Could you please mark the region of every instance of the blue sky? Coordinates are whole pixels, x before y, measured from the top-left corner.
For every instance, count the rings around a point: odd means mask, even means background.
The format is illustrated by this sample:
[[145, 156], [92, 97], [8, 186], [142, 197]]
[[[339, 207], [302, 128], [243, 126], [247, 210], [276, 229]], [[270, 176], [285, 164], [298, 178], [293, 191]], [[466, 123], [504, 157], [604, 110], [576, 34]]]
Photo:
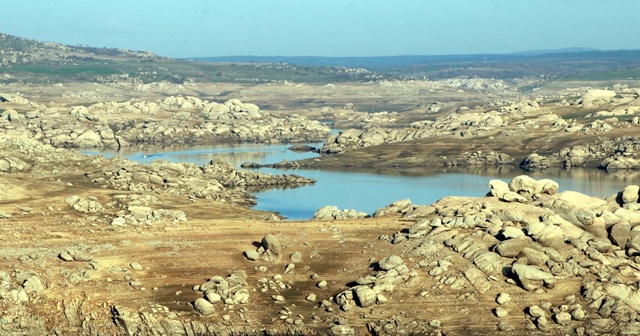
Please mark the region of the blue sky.
[[53, 41], [71, 45], [82, 44], [100, 47], [115, 47], [151, 51], [171, 57], [246, 55], [321, 56], [365, 56], [500, 53], [528, 50], [588, 47], [603, 49], [640, 49], [640, 1], [630, 0], [341, 0], [57, 0], [2, 0], [3, 14], [0, 20], [0, 32], [45, 41]]

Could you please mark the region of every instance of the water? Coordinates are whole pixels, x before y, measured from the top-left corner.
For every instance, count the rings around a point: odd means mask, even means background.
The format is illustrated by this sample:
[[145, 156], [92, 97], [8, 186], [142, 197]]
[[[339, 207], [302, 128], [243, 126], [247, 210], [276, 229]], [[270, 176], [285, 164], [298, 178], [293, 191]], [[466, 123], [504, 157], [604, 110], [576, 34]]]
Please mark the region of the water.
[[[446, 168], [425, 170], [420, 169], [394, 170], [343, 171], [321, 170], [295, 170], [259, 169], [263, 172], [277, 174], [292, 173], [316, 179], [317, 184], [290, 189], [272, 189], [254, 193], [258, 203], [254, 208], [258, 210], [276, 211], [290, 219], [310, 219], [315, 211], [326, 205], [334, 205], [341, 209], [354, 209], [371, 214], [376, 210], [394, 201], [409, 198], [415, 204], [431, 204], [444, 196], [484, 196], [489, 190], [487, 183], [492, 179], [499, 179], [507, 182], [516, 176], [524, 174], [523, 170], [502, 168], [475, 168], [463, 170]], [[318, 156], [310, 152], [299, 153], [288, 150], [291, 145], [282, 144], [274, 145], [250, 144], [226, 144], [185, 149], [151, 150], [135, 150], [119, 152], [107, 152], [85, 151], [86, 154], [102, 154], [107, 157], [119, 155], [141, 163], [149, 163], [155, 160], [166, 160], [176, 162], [191, 162], [201, 165], [213, 160], [229, 161], [237, 167], [246, 162], [273, 163], [284, 160], [297, 160]], [[592, 169], [574, 169], [570, 171], [564, 170], [549, 170], [539, 173], [527, 174], [536, 179], [549, 178], [559, 183], [561, 191], [572, 190], [598, 197], [607, 197], [623, 189], [630, 184], [637, 184], [636, 176], [628, 172], [609, 174], [603, 171]], [[322, 143], [308, 144], [318, 148]]]
[[[229, 162], [238, 168], [245, 162], [272, 163], [279, 162], [285, 159], [290, 161], [295, 160], [300, 160], [318, 156], [318, 154], [311, 152], [295, 152], [287, 149], [293, 145], [289, 144], [263, 145], [261, 144], [218, 144], [220, 145], [200, 146], [180, 149], [170, 148], [164, 150], [156, 148], [142, 149], [134, 148], [117, 151], [112, 150], [94, 151], [89, 150], [81, 151], [85, 154], [94, 155], [101, 154], [108, 158], [116, 156], [121, 156], [139, 163], [148, 164], [157, 160], [163, 160], [175, 162], [188, 162], [203, 165], [213, 160]], [[308, 143], [307, 145], [318, 148], [322, 146], [322, 142], [317, 143]]]

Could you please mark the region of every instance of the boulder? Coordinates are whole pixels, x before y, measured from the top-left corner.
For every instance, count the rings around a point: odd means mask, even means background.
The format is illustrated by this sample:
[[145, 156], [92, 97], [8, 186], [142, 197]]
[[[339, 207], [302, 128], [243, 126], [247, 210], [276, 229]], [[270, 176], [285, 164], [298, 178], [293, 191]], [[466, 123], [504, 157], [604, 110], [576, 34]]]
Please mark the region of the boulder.
[[278, 256], [282, 253], [281, 249], [282, 249], [281, 245], [279, 241], [275, 236], [271, 234], [266, 234], [262, 239], [261, 244], [265, 249], [266, 250]]
[[549, 258], [545, 253], [534, 249], [533, 248], [525, 247], [518, 256], [518, 258], [526, 258], [529, 265], [544, 266]]
[[367, 286], [361, 285], [362, 286], [357, 286], [353, 288], [355, 294], [356, 302], [359, 306], [364, 307], [368, 307], [374, 305], [376, 302], [377, 296], [375, 291]]
[[501, 199], [502, 199], [504, 195], [510, 192], [509, 185], [505, 182], [501, 180], [490, 180], [488, 184], [490, 188], [490, 194]]
[[259, 260], [260, 259], [260, 255], [257, 251], [251, 250], [246, 250], [248, 251], [244, 251], [244, 254], [247, 259], [253, 261]]
[[508, 186], [511, 191], [517, 193], [522, 196], [528, 199], [532, 199], [537, 192], [538, 186], [538, 182], [534, 179], [529, 176], [525, 175], [521, 175], [513, 178], [510, 182]]
[[631, 203], [637, 203], [639, 198], [640, 186], [636, 185], [630, 185], [626, 187], [625, 188], [622, 193], [622, 200], [624, 204]]
[[193, 304], [195, 310], [198, 312], [203, 315], [209, 315], [214, 313], [215, 311], [215, 306], [204, 298], [197, 298]]
[[609, 238], [612, 243], [620, 247], [624, 248], [626, 245], [629, 239], [631, 227], [629, 223], [624, 221], [612, 225], [609, 229]]
[[592, 89], [594, 90], [590, 90], [582, 96], [582, 100], [581, 102], [583, 107], [591, 107], [595, 106], [602, 105], [609, 102], [612, 98], [616, 96], [616, 92], [607, 90]]
[[404, 263], [401, 257], [400, 257], [396, 255], [392, 255], [387, 257], [380, 260], [379, 265], [380, 268], [385, 271], [388, 271]]
[[512, 265], [512, 271], [522, 285], [525, 290], [531, 291], [535, 290], [543, 286], [545, 281], [553, 281], [554, 277], [553, 275], [534, 266], [517, 263]]
[[495, 252], [496, 252], [503, 257], [511, 258], [515, 257], [526, 247], [527, 247], [530, 242], [529, 238], [515, 238], [513, 239], [508, 239], [500, 243], [495, 246]]
[[83, 133], [73, 140], [73, 145], [77, 147], [83, 148], [102, 147], [102, 137], [93, 130], [88, 130]]

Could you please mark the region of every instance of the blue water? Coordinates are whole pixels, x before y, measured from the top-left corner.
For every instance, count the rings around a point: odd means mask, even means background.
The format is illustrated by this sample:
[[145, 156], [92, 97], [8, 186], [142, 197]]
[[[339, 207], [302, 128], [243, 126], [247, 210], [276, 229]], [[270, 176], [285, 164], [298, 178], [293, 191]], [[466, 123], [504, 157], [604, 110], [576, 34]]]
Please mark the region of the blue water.
[[[326, 205], [334, 205], [341, 209], [356, 209], [370, 214], [396, 200], [408, 198], [415, 204], [431, 204], [444, 196], [484, 196], [489, 190], [487, 183], [492, 179], [499, 179], [508, 182], [514, 177], [525, 173], [518, 169], [479, 169], [460, 171], [441, 168], [436, 170], [412, 171], [393, 170], [386, 174], [378, 172], [364, 172], [320, 170], [295, 170], [259, 169], [263, 172], [277, 174], [292, 173], [316, 179], [316, 184], [290, 189], [272, 189], [254, 193], [258, 203], [253, 209], [278, 212], [290, 219], [310, 219], [315, 211]], [[282, 144], [274, 145], [248, 144], [227, 145], [200, 147], [185, 149], [161, 151], [141, 151], [105, 152], [85, 151], [86, 154], [101, 154], [107, 157], [119, 155], [141, 163], [149, 163], [155, 160], [166, 160], [176, 162], [191, 162], [201, 165], [213, 160], [227, 161], [238, 167], [244, 162], [274, 163], [286, 159], [290, 161], [314, 157], [318, 155], [310, 152], [299, 153], [288, 150], [291, 145]], [[625, 174], [609, 174], [603, 171], [574, 169], [570, 171], [562, 170], [552, 170], [528, 174], [536, 179], [549, 178], [559, 183], [561, 191], [572, 190], [599, 197], [607, 197], [623, 189], [629, 184], [636, 183], [634, 178]], [[321, 143], [308, 144], [319, 148]]]

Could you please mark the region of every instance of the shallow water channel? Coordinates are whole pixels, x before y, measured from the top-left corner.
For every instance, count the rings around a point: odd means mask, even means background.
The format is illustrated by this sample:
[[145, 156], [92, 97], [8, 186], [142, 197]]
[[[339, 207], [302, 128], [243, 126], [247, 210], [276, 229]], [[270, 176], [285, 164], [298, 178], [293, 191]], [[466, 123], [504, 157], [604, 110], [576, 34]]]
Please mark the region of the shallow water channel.
[[[508, 182], [514, 177], [526, 173], [518, 169], [503, 169], [492, 168], [452, 169], [445, 168], [424, 170], [416, 169], [342, 171], [324, 170], [283, 170], [261, 168], [261, 172], [277, 174], [296, 174], [316, 179], [317, 184], [289, 189], [272, 189], [254, 193], [258, 203], [254, 208], [260, 210], [275, 211], [291, 219], [310, 219], [315, 211], [326, 205], [334, 205], [341, 209], [356, 209], [370, 214], [396, 200], [408, 198], [415, 204], [430, 204], [445, 196], [484, 196], [489, 190], [487, 183], [492, 179], [500, 179]], [[149, 163], [156, 160], [164, 160], [176, 162], [190, 162], [201, 165], [213, 160], [227, 161], [238, 167], [245, 162], [275, 163], [286, 159], [290, 161], [314, 157], [318, 155], [310, 152], [299, 153], [288, 150], [291, 145], [283, 144], [274, 145], [252, 144], [226, 144], [184, 149], [157, 149], [122, 151], [84, 151], [85, 154], [101, 154], [107, 157], [118, 155], [140, 163]], [[599, 197], [606, 197], [619, 191], [629, 184], [637, 184], [636, 176], [623, 172], [612, 174], [594, 169], [573, 169], [571, 170], [551, 170], [527, 174], [537, 179], [549, 178], [559, 183], [561, 191], [572, 190]], [[307, 145], [319, 147], [322, 143], [313, 143]]]

